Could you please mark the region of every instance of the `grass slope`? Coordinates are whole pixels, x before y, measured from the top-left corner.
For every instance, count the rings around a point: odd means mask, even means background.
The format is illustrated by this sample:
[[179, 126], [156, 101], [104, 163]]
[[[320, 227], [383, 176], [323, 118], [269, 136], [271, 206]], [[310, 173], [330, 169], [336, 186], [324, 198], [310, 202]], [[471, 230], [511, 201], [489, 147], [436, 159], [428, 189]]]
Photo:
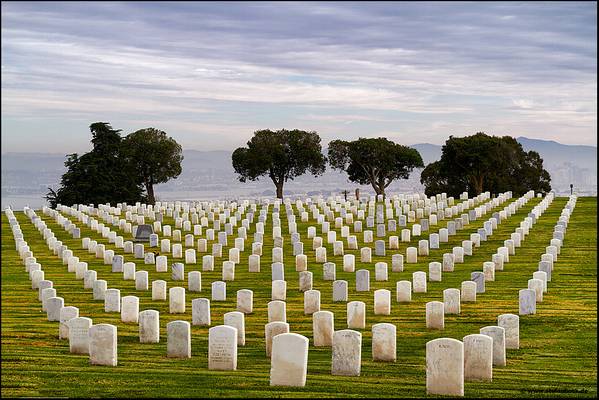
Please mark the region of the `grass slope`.
[[[442, 289], [459, 288], [462, 281], [469, 280], [471, 271], [479, 270], [539, 200], [532, 199], [514, 216], [500, 225], [491, 237], [451, 273], [443, 273], [443, 282], [428, 282], [428, 293], [413, 295], [413, 302], [400, 304], [395, 301], [395, 283], [400, 280], [410, 280], [414, 271], [428, 271], [429, 261], [440, 261], [444, 252], [448, 252], [482, 225], [483, 220], [474, 221], [427, 257], [420, 257], [418, 264], [405, 264], [404, 272], [391, 272], [391, 250], [386, 257], [373, 257], [372, 263], [360, 263], [359, 250], [345, 251], [356, 255], [356, 270], [367, 267], [371, 272], [371, 292], [355, 292], [355, 276], [342, 270], [342, 256], [333, 257], [332, 245], [327, 245], [329, 261], [337, 263], [337, 278], [349, 282], [349, 300], [361, 300], [367, 304], [367, 328], [363, 331], [361, 377], [331, 376], [331, 348], [314, 348], [312, 341], [312, 317], [303, 315], [303, 294], [298, 291], [298, 280], [289, 235], [284, 235], [285, 273], [287, 284], [287, 321], [292, 331], [310, 337], [307, 385], [303, 388], [269, 387], [270, 363], [264, 351], [264, 327], [271, 290], [270, 263], [272, 244], [270, 217], [267, 223], [261, 273], [249, 273], [247, 263], [253, 230], [249, 234], [233, 282], [227, 282], [227, 302], [212, 302], [212, 326], [223, 324], [223, 314], [236, 308], [236, 291], [240, 289], [254, 290], [254, 313], [246, 316], [246, 345], [238, 349], [238, 371], [228, 372], [207, 370], [208, 327], [192, 326], [192, 359], [176, 360], [166, 358], [166, 323], [180, 318], [191, 322], [191, 299], [210, 296], [210, 282], [221, 279], [221, 262], [217, 259], [214, 272], [202, 272], [202, 293], [186, 293], [186, 315], [168, 314], [168, 301], [151, 301], [151, 292], [135, 291], [134, 281], [123, 281], [122, 276], [81, 248], [81, 240], [73, 239], [53, 221], [39, 213], [60, 240], [108, 282], [108, 287], [121, 289], [121, 295], [140, 296], [140, 310], [153, 309], [160, 311], [161, 342], [157, 344], [139, 344], [137, 324], [122, 324], [119, 313], [104, 313], [103, 301], [94, 301], [91, 294], [48, 249], [41, 235], [22, 212], [15, 213], [33, 253], [66, 304], [79, 307], [80, 315], [92, 318], [94, 323], [110, 323], [118, 326], [118, 367], [90, 366], [88, 356], [69, 354], [68, 340], [58, 340], [58, 322], [48, 322], [17, 253], [7, 218], [2, 213], [2, 350], [1, 395], [8, 397], [36, 396], [103, 397], [425, 397], [425, 342], [440, 337], [462, 338], [486, 326], [495, 324], [499, 313], [518, 313], [518, 290], [526, 287], [551, 237], [554, 226], [567, 199], [556, 198], [503, 270], [496, 273], [496, 282], [487, 282], [486, 293], [478, 295], [477, 303], [462, 303], [461, 315], [446, 315], [444, 331], [425, 329], [425, 302], [435, 300], [442, 301]], [[597, 198], [579, 198], [569, 224], [565, 241], [543, 302], [537, 305], [537, 314], [520, 318], [520, 350], [507, 350], [507, 366], [494, 368], [493, 383], [465, 382], [465, 397], [597, 397], [597, 383], [597, 251]], [[314, 262], [311, 240], [303, 239], [315, 288], [321, 291], [321, 309], [335, 312], [335, 329], [346, 329], [346, 303], [332, 303], [332, 282], [322, 281], [322, 266]], [[380, 321], [397, 325], [397, 363], [372, 362], [371, 353], [371, 326]], [[373, 311], [373, 291], [382, 287], [392, 291], [392, 312], [390, 316], [374, 316]], [[159, 273], [127, 254], [124, 261], [137, 261], [137, 270], [149, 270], [149, 280], [164, 279], [169, 287], [186, 286], [186, 282], [171, 281], [169, 273]], [[389, 265], [389, 282], [374, 282], [374, 263], [385, 260]], [[82, 230], [82, 237], [91, 237], [113, 249], [104, 238], [69, 216]], [[309, 222], [298, 224], [298, 230], [305, 239]], [[201, 270], [201, 253], [198, 266], [186, 265], [186, 271]], [[282, 207], [281, 226], [288, 226]], [[399, 252], [405, 254], [406, 243], [401, 243]], [[222, 251], [226, 259], [228, 247]]]

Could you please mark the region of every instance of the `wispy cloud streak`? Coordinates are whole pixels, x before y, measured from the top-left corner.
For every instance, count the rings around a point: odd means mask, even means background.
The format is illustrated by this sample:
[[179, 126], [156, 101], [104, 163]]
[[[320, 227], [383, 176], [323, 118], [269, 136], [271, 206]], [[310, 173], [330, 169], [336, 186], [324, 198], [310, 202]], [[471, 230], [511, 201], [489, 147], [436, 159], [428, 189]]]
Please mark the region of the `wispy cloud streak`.
[[[168, 131], [187, 148], [228, 149], [246, 142], [253, 129], [282, 127], [312, 129], [322, 132], [324, 138], [388, 135], [408, 144], [426, 140], [441, 144], [449, 134], [464, 135], [482, 130], [496, 134], [523, 135], [572, 143], [596, 144], [596, 4], [587, 2], [521, 3], [326, 2], [320, 3], [288, 2], [277, 3], [97, 2], [2, 2], [2, 146], [11, 151], [27, 150], [35, 143], [43, 148], [61, 146], [61, 138], [38, 132], [39, 121], [49, 120], [64, 130], [80, 129], [81, 121], [109, 120], [115, 127], [132, 130], [152, 124]], [[70, 146], [86, 148], [88, 139], [81, 134]]]

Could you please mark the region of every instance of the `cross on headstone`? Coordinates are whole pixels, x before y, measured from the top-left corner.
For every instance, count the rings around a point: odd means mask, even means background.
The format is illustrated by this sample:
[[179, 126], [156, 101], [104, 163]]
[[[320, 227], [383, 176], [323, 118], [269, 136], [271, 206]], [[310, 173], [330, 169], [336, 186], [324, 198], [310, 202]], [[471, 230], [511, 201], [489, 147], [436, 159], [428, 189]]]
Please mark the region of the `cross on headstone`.
[[347, 196], [349, 192], [346, 188], [343, 192], [340, 193], [343, 193], [343, 197], [345, 200], [346, 202], [347, 200]]

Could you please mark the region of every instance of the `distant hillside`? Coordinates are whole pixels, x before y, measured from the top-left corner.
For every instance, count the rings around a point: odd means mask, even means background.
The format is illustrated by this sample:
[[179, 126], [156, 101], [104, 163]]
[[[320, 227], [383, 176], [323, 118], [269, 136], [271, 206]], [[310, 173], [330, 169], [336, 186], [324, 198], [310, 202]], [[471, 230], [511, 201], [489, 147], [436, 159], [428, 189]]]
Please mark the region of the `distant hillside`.
[[540, 140], [523, 137], [518, 137], [517, 140], [523, 147], [527, 151], [533, 150], [538, 152], [544, 160], [544, 165], [551, 166], [567, 163], [572, 163], [578, 167], [591, 169], [596, 171], [597, 165], [597, 147], [581, 145], [566, 145], [553, 141]]
[[9, 153], [11, 152], [2, 154], [1, 159], [1, 164], [2, 172], [15, 170], [44, 171], [64, 171], [64, 162], [66, 159], [66, 154], [36, 153]]
[[417, 144], [410, 146], [408, 146], [418, 150], [422, 158], [425, 165], [435, 161], [439, 160], [441, 156], [441, 150], [442, 146], [428, 143], [423, 143], [421, 144]]

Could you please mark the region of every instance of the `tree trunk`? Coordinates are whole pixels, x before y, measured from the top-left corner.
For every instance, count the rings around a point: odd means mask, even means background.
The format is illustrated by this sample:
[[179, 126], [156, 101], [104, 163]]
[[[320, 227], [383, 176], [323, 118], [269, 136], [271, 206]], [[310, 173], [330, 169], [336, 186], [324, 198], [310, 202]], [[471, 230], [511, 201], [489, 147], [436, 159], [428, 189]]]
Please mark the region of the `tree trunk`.
[[483, 189], [483, 183], [484, 177], [485, 176], [482, 175], [478, 176], [470, 176], [470, 181], [475, 192], [475, 195], [478, 195], [482, 193]]
[[149, 182], [146, 182], [146, 189], [148, 196], [148, 204], [155, 204], [155, 199], [153, 187], [153, 183], [151, 181], [147, 181]]
[[372, 186], [375, 191], [376, 195], [383, 195], [384, 197], [385, 193], [384, 187], [385, 186], [381, 187], [375, 183], [371, 183]]
[[481, 194], [483, 191], [483, 177], [482, 175], [476, 178], [479, 178], [475, 180], [476, 189], [477, 193], [475, 194], [477, 195]]
[[280, 183], [275, 183], [276, 189], [276, 194], [277, 198], [282, 199], [283, 199], [283, 184], [282, 182]]

